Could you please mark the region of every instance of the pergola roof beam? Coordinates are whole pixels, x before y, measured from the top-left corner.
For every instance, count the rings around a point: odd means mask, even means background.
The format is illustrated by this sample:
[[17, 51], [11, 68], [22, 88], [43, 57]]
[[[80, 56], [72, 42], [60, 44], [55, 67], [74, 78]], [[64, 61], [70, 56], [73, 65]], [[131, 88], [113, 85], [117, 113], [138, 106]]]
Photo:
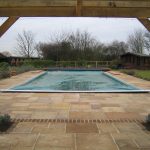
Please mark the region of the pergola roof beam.
[[9, 17], [0, 27], [0, 38], [14, 23], [20, 18], [18, 17]]
[[145, 18], [149, 18], [150, 16], [150, 0], [35, 0], [13, 0], [13, 3], [12, 0], [0, 0], [0, 16], [4, 17], [6, 16], [10, 16], [31, 17], [54, 17], [52, 16], [59, 17], [69, 17], [67, 16], [74, 17], [78, 16], [87, 17], [126, 17]]
[[146, 29], [150, 32], [150, 20], [147, 18], [138, 18], [139, 21], [144, 25]]

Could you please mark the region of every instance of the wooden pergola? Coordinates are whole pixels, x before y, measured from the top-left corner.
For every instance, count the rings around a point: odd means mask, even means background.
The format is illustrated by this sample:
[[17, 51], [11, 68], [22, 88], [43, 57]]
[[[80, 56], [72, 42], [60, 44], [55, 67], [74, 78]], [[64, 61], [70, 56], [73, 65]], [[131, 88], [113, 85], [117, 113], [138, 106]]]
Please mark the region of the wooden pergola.
[[150, 20], [147, 18], [150, 18], [150, 0], [0, 0], [0, 17], [8, 17], [8, 18], [0, 27], [0, 38], [19, 18], [20, 17], [113, 17], [132, 18], [136, 18], [146, 27], [149, 32], [150, 30]]

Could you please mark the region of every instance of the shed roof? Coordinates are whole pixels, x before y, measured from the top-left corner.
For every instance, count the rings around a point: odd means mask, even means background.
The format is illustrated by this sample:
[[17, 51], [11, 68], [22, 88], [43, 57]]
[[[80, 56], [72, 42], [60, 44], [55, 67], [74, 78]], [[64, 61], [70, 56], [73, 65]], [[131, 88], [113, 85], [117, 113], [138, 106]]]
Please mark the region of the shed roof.
[[0, 53], [0, 58], [6, 58], [6, 56], [4, 54]]
[[150, 55], [143, 54], [139, 53], [128, 52], [120, 56], [134, 55], [134, 56], [145, 57], [149, 57], [150, 59]]

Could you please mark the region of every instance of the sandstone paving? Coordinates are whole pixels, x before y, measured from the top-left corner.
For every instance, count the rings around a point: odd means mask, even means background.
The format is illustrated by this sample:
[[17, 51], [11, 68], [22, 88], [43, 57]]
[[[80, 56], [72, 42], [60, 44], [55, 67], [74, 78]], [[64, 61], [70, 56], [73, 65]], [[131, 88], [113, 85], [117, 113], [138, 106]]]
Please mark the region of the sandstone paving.
[[[31, 150], [70, 150], [120, 150], [146, 150], [150, 149], [150, 133], [141, 125], [132, 122], [128, 123], [123, 122], [119, 123], [118, 122], [108, 123], [55, 123], [49, 122], [45, 123], [35, 122], [20, 122], [6, 134], [0, 134], [0, 150]], [[0, 93], [0, 113], [3, 114], [7, 113], [11, 115], [12, 118], [21, 119], [70, 119], [93, 120], [108, 120], [106, 119], [114, 120], [127, 119], [131, 120], [138, 119], [144, 119], [150, 112], [150, 93], [86, 93]], [[41, 71], [32, 71], [0, 81], [0, 89], [5, 89], [21, 83], [41, 73]], [[113, 75], [118, 78], [137, 86], [146, 89], [150, 89], [150, 82], [120, 73], [117, 75]]]
[[0, 142], [1, 140], [0, 144], [0, 148], [3, 147], [8, 147], [6, 146], [13, 147], [31, 147], [35, 144], [37, 135], [35, 134], [27, 134], [24, 133], [20, 134], [6, 134], [0, 135]]
[[54, 134], [57, 133], [55, 134], [59, 133], [61, 134], [62, 133], [63, 134], [64, 133], [65, 135], [66, 131], [66, 124], [60, 123], [50, 123], [49, 125], [45, 127], [46, 126], [37, 126], [33, 127], [32, 133], [36, 133], [47, 134]]
[[79, 123], [71, 123], [67, 124], [66, 128], [66, 132], [69, 133], [99, 133], [98, 130], [98, 128], [96, 124], [88, 123], [89, 124]]
[[[116, 120], [123, 119], [127, 119], [131, 120], [136, 119], [143, 119], [146, 117], [144, 116], [143, 116], [142, 112], [141, 114], [138, 112], [106, 112], [105, 115], [106, 115], [108, 119]], [[142, 111], [146, 113], [145, 114], [147, 114], [146, 111]]]
[[125, 112], [123, 108], [119, 107], [115, 107], [114, 106], [110, 107], [102, 107], [102, 110], [105, 112]]
[[68, 121], [69, 117], [69, 110], [57, 110], [57, 114], [56, 119], [67, 119]]
[[99, 132], [104, 133], [118, 133], [119, 132], [117, 128], [114, 124], [115, 123], [99, 123], [97, 124], [99, 131]]
[[[142, 127], [135, 123], [126, 124], [122, 123], [84, 123], [66, 123], [36, 122], [21, 122], [16, 124], [16, 126], [6, 134], [0, 134], [0, 149], [15, 150], [24, 150], [28, 149], [37, 150], [43, 149], [62, 150], [84, 150], [88, 149], [97, 150], [106, 150], [104, 149], [111, 150], [135, 150], [150, 149], [149, 141], [150, 139], [150, 133], [144, 131]], [[119, 130], [121, 125], [127, 128], [132, 128], [135, 126], [137, 132], [130, 130], [126, 132], [123, 130]]]
[[32, 119], [56, 119], [58, 112], [48, 111], [35, 111], [37, 112], [33, 112], [31, 116]]
[[74, 135], [72, 134], [60, 134], [56, 133], [58, 134], [54, 133], [56, 134], [40, 134], [40, 135], [35, 146], [35, 149], [37, 149], [45, 147], [60, 148], [58, 147], [63, 148], [68, 148], [73, 149], [75, 148], [75, 144]]
[[18, 146], [14, 146], [10, 147], [10, 150], [33, 150], [33, 147], [26, 146], [28, 147], [24, 146], [22, 146], [16, 145]]
[[141, 127], [135, 123], [114, 123], [116, 127], [119, 131], [119, 132], [123, 132], [127, 133], [130, 132], [128, 133], [135, 132], [135, 133], [138, 132], [141, 128]]
[[139, 137], [135, 138], [135, 141], [140, 148], [145, 148], [150, 149], [150, 136], [147, 138]]
[[148, 134], [141, 130], [137, 130], [137, 132], [131, 132], [113, 133], [111, 134], [116, 143], [120, 148], [121, 146], [123, 150], [124, 149], [126, 148], [127, 150], [129, 149], [136, 148], [140, 149], [141, 148], [145, 148], [150, 149], [149, 140], [150, 137], [149, 134]]
[[138, 150], [138, 148], [135, 142], [129, 139], [120, 139], [115, 141], [119, 148], [119, 150]]
[[80, 150], [105, 150], [107, 149], [110, 150], [108, 149], [113, 150], [118, 150], [110, 135], [106, 134], [83, 134], [79, 133], [81, 134], [77, 134], [76, 140], [77, 144], [77, 149]]
[[98, 112], [89, 112], [91, 111], [87, 112], [84, 112], [80, 111], [82, 112], [74, 111], [70, 111], [69, 114], [69, 118], [74, 119], [89, 120], [90, 120], [94, 119], [92, 120], [97, 119], [104, 119], [105, 120], [106, 119], [106, 115], [102, 112], [96, 111]]

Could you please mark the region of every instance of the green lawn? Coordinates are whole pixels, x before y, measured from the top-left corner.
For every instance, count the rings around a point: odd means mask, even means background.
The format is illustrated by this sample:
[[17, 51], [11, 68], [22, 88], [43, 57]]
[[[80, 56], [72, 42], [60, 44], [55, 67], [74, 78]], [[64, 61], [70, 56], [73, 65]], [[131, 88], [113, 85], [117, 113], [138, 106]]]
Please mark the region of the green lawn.
[[150, 81], [150, 70], [133, 70], [129, 69], [131, 70], [124, 69], [126, 70], [121, 70], [121, 72], [126, 73], [126, 74], [134, 76], [140, 78]]

